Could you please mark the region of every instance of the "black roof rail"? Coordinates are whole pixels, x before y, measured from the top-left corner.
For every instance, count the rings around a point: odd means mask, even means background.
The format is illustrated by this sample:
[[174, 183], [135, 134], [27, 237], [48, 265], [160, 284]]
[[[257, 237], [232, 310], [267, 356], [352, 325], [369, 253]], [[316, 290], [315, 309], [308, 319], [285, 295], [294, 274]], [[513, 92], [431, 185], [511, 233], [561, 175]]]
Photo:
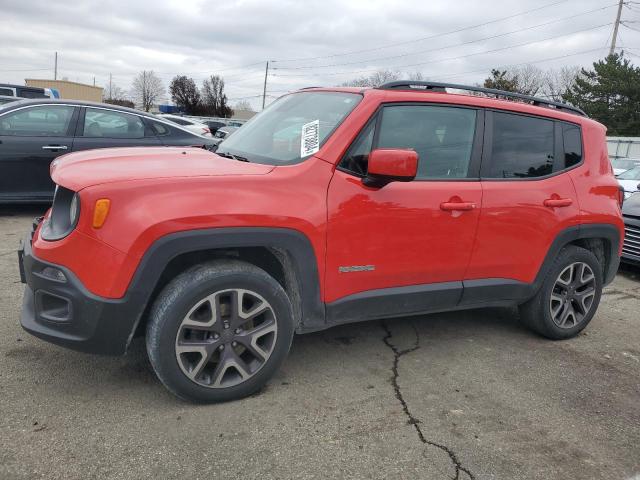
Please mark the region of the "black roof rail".
[[581, 115], [586, 117], [588, 115], [581, 109], [562, 102], [557, 102], [523, 94], [495, 89], [474, 86], [426, 81], [395, 81], [386, 83], [379, 86], [378, 89], [396, 89], [419, 90], [425, 90], [437, 92], [446, 92], [447, 88], [481, 93], [529, 102], [533, 105], [546, 107]]

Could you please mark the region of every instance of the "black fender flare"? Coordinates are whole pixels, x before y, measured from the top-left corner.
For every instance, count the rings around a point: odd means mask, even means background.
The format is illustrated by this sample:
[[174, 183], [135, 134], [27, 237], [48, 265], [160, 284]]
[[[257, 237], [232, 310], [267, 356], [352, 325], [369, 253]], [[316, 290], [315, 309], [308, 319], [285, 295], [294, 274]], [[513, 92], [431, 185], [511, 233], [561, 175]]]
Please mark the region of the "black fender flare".
[[159, 238], [147, 249], [140, 262], [129, 285], [126, 295], [132, 303], [141, 306], [129, 337], [129, 344], [136, 331], [139, 323], [164, 270], [171, 260], [182, 254], [206, 250], [251, 247], [267, 247], [287, 254], [291, 259], [290, 265], [294, 270], [295, 278], [298, 284], [300, 308], [300, 322], [309, 327], [322, 328], [325, 324], [325, 306], [320, 297], [320, 281], [317, 258], [310, 241], [307, 236], [296, 230], [285, 228], [257, 227], [234, 227], [191, 230], [169, 234]]
[[619, 250], [621, 240], [618, 228], [612, 224], [581, 224], [563, 230], [556, 236], [549, 249], [534, 281], [534, 294], [540, 288], [552, 263], [563, 247], [577, 240], [598, 239], [605, 239], [608, 243], [605, 248], [606, 267], [604, 273], [604, 285], [608, 285], [614, 279], [620, 263]]

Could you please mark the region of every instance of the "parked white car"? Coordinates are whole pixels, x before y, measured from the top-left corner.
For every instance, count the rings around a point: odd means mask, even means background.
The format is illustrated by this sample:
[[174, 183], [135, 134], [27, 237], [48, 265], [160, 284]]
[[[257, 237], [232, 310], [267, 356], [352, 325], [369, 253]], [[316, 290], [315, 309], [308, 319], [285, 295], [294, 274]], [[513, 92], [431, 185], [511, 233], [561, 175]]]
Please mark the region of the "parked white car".
[[614, 175], [618, 176], [624, 172], [633, 168], [640, 165], [640, 159], [624, 158], [610, 158], [611, 163], [614, 171]]
[[176, 115], [168, 114], [160, 114], [156, 116], [172, 122], [183, 127], [188, 130], [204, 137], [212, 137], [211, 131], [208, 126], [193, 119]]
[[640, 190], [640, 165], [639, 165], [618, 175], [617, 178], [620, 184], [624, 190], [625, 199], [628, 198]]

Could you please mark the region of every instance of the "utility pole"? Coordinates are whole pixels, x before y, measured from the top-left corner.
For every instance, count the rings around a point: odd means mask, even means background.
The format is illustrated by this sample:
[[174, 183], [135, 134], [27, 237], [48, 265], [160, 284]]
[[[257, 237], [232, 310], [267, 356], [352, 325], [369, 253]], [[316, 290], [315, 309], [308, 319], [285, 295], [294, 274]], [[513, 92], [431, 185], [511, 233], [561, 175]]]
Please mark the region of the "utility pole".
[[112, 75], [110, 72], [109, 77], [109, 99], [112, 99]]
[[58, 54], [56, 50], [55, 54], [54, 69], [54, 80], [57, 80], [57, 72], [58, 58]]
[[266, 98], [267, 81], [269, 66], [269, 61], [266, 62], [265, 74], [263, 91], [262, 108], [264, 111]]
[[613, 35], [609, 55], [613, 55], [615, 52], [617, 38], [619, 26], [621, 20], [621, 16], [624, 0], [619, 0], [618, 10], [617, 11], [617, 15], [614, 27]]

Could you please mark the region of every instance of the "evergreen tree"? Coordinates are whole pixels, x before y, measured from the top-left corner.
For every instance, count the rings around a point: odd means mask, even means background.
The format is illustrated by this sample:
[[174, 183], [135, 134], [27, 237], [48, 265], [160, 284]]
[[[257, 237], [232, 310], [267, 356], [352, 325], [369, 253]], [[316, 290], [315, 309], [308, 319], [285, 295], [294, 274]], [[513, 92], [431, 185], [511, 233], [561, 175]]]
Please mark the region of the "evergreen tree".
[[563, 97], [564, 100], [582, 109], [591, 117], [604, 124], [608, 129], [607, 134], [613, 136], [640, 136], [640, 68], [632, 65], [621, 53], [611, 55], [593, 64], [593, 70], [582, 69], [581, 75], [577, 77], [574, 84]]

